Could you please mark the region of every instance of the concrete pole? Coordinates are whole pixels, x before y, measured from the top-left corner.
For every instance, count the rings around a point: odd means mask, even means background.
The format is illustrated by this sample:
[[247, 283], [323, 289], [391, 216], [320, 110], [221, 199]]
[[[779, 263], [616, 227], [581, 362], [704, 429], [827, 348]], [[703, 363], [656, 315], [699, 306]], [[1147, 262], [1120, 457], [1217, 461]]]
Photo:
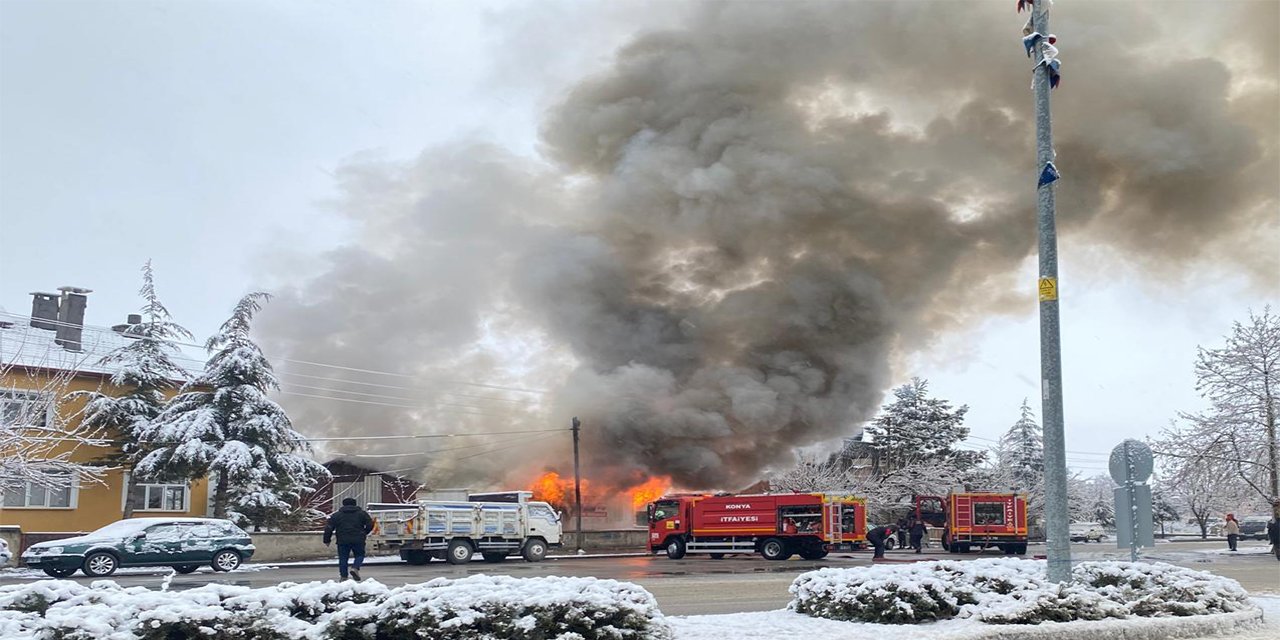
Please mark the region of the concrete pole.
[[579, 553], [583, 551], [582, 509], [580, 483], [579, 450], [579, 446], [580, 420], [576, 417], [572, 417], [572, 427], [574, 462], [574, 489], [576, 520], [577, 545]]
[[[1071, 580], [1071, 571], [1061, 369], [1061, 353], [1059, 320], [1057, 247], [1054, 194], [1054, 182], [1038, 187], [1038, 207], [1040, 299], [1040, 330], [1043, 433], [1044, 438], [1047, 554], [1047, 578], [1054, 582], [1065, 583]], [[1049, 69], [1047, 64], [1036, 67], [1034, 82], [1036, 131], [1036, 177], [1053, 158]], [[1032, 5], [1033, 30], [1045, 36], [1036, 46], [1036, 61], [1043, 60], [1049, 32], [1047, 1], [1041, 0]]]

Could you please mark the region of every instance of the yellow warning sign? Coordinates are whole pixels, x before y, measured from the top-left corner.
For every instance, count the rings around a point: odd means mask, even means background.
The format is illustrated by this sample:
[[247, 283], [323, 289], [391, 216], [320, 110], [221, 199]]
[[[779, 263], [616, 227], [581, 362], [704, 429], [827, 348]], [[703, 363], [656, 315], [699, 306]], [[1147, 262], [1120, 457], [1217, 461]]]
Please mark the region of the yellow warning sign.
[[1049, 301], [1056, 301], [1058, 298], [1058, 288], [1056, 278], [1048, 277], [1041, 277], [1038, 282], [1039, 298], [1040, 302]]

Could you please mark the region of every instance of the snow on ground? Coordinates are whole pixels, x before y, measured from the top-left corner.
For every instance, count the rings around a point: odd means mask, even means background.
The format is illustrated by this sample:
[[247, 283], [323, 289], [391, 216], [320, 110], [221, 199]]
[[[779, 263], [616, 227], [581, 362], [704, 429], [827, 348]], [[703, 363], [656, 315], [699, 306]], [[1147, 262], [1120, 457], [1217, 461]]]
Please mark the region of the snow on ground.
[[[1010, 625], [991, 626], [972, 619], [956, 619], [921, 625], [891, 625], [845, 622], [815, 618], [785, 610], [767, 612], [697, 616], [675, 616], [666, 618], [675, 632], [675, 640], [818, 640], [865, 640], [869, 638], [888, 640], [927, 638], [931, 640], [970, 640], [998, 638], [1035, 638], [1046, 632], [1056, 631], [1064, 633], [1053, 637], [1078, 637], [1093, 640], [1133, 637], [1178, 637], [1175, 627], [1189, 623], [1208, 622], [1201, 618], [1215, 618], [1219, 625], [1237, 614], [1183, 618], [1149, 618], [1088, 622], [1054, 623], [1032, 626]], [[1258, 628], [1242, 629], [1227, 628], [1217, 635], [1199, 635], [1195, 637], [1228, 640], [1274, 640], [1280, 636], [1280, 597], [1255, 597], [1250, 600], [1264, 611], [1264, 625]]]

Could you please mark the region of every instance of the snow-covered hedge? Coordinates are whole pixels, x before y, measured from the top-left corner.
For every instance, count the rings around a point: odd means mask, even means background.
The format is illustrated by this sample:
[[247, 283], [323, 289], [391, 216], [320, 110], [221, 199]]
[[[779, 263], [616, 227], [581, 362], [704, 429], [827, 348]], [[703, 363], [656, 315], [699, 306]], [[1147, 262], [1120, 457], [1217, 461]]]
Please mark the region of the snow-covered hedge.
[[550, 640], [666, 640], [672, 635], [651, 594], [635, 584], [589, 578], [518, 578], [479, 575], [461, 579], [440, 578], [420, 584], [390, 589], [376, 582], [316, 582], [257, 589], [215, 584], [178, 592], [148, 590], [142, 587], [123, 588], [110, 581], [98, 581], [88, 587], [68, 581], [48, 581], [0, 588], [0, 637], [24, 637], [45, 640], [271, 640], [412, 640], [511, 639]]
[[1181, 616], [1239, 611], [1249, 608], [1245, 591], [1234, 580], [1161, 563], [1087, 562], [1075, 566], [1073, 584], [1059, 585], [1045, 580], [1045, 562], [1016, 559], [993, 559], [969, 561], [942, 561], [843, 569], [828, 568], [801, 574], [789, 589], [794, 598], [789, 607], [798, 612], [828, 619], [898, 624], [925, 622], [956, 617], [972, 617], [990, 624], [1028, 624], [1135, 617]]

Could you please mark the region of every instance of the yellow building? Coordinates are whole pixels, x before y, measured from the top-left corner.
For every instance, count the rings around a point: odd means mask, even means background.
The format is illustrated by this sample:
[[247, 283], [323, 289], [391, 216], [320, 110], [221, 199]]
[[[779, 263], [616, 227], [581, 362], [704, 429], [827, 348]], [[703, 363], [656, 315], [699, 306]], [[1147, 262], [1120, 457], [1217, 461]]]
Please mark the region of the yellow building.
[[[26, 459], [52, 468], [52, 461], [83, 463], [100, 460], [110, 452], [112, 434], [92, 434], [94, 445], [84, 443], [80, 415], [86, 400], [73, 397], [76, 391], [98, 391], [112, 395], [125, 392], [111, 383], [111, 370], [98, 364], [103, 356], [131, 340], [126, 325], [119, 325], [112, 330], [82, 326], [87, 291], [64, 286], [59, 294], [34, 293], [32, 316], [0, 312], [0, 480], [4, 474], [4, 460]], [[97, 474], [73, 472], [69, 489], [49, 489], [37, 484], [8, 478], [9, 482], [0, 484], [0, 525], [19, 526], [23, 532], [88, 532], [122, 518], [125, 510], [125, 470], [106, 468]], [[201, 480], [187, 483], [167, 484], [138, 484], [133, 487], [134, 516], [205, 516], [208, 512], [208, 482]], [[201, 361], [184, 357], [178, 363], [198, 370]], [[27, 438], [13, 437], [19, 431]]]

